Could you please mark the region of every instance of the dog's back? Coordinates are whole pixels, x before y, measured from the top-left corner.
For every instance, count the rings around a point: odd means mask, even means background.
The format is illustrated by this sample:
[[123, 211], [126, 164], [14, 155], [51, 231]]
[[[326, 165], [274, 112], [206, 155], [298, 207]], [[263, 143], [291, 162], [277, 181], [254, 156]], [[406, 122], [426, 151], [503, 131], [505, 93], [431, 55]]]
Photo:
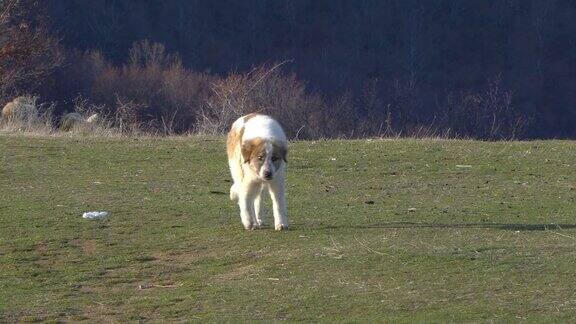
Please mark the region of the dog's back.
[[[249, 115], [244, 117], [244, 133], [242, 138], [242, 142], [244, 142], [255, 138], [259, 138], [263, 139], [270, 140], [279, 144], [285, 145], [287, 142], [286, 136], [282, 128], [279, 123], [269, 116], [257, 114], [253, 116]], [[250, 116], [250, 118], [245, 118]]]

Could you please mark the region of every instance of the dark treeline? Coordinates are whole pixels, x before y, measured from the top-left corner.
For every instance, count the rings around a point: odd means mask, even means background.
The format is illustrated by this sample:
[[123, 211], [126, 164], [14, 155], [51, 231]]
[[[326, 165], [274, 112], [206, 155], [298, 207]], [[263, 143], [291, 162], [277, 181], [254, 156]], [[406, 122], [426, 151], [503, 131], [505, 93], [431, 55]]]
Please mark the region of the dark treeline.
[[[70, 80], [50, 83], [49, 89], [39, 90], [45, 100], [60, 102], [59, 109], [69, 111], [72, 100], [79, 94], [98, 105], [119, 104], [118, 85], [129, 86], [117, 80], [133, 77], [138, 63], [134, 61], [135, 45], [141, 53], [143, 39], [163, 46], [162, 57], [173, 56], [159, 65], [164, 70], [174, 69], [174, 64], [206, 81], [206, 86], [194, 86], [192, 101], [205, 108], [202, 93], [214, 93], [214, 86], [226, 87], [215, 79], [227, 78], [230, 86], [230, 75], [246, 73], [263, 63], [270, 68], [277, 62], [291, 60], [274, 71], [284, 87], [291, 80], [306, 88], [298, 105], [311, 105], [295, 113], [282, 112], [285, 118], [294, 118], [292, 134], [302, 127], [304, 136], [352, 136], [375, 135], [391, 132], [408, 134], [423, 129], [434, 133], [483, 138], [576, 138], [576, 62], [576, 2], [553, 0], [447, 0], [425, 1], [410, 0], [350, 1], [321, 0], [299, 1], [248, 1], [226, 0], [212, 1], [51, 0], [38, 2], [38, 9], [48, 34], [57, 39], [66, 59], [55, 72], [60, 80], [72, 76], [80, 78], [91, 70], [92, 80]], [[213, 110], [183, 114], [180, 107], [177, 118], [191, 124], [199, 122], [199, 116], [217, 118], [214, 105], [208, 105]], [[166, 104], [167, 100], [147, 101], [148, 114], [158, 114], [159, 108], [151, 110], [151, 102]], [[246, 111], [271, 104], [252, 100], [257, 107], [244, 107]], [[103, 67], [94, 73], [94, 55]], [[121, 97], [128, 100], [137, 95], [125, 92]], [[330, 125], [331, 131], [318, 130], [323, 125]], [[184, 131], [191, 127], [183, 124], [177, 128]], [[103, 83], [102, 76], [107, 73], [109, 80]], [[66, 65], [76, 65], [74, 72]]]

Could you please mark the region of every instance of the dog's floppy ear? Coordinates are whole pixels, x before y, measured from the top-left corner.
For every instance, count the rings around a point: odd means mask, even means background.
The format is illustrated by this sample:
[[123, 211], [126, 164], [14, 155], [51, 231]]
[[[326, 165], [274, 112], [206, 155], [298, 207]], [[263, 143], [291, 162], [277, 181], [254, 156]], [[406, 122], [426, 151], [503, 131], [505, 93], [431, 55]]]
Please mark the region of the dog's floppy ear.
[[243, 163], [249, 163], [253, 148], [253, 144], [251, 142], [247, 142], [241, 145], [241, 151], [243, 159]]
[[281, 159], [287, 162], [287, 147], [283, 145], [279, 144], [274, 144], [275, 148], [275, 149], [278, 153]]

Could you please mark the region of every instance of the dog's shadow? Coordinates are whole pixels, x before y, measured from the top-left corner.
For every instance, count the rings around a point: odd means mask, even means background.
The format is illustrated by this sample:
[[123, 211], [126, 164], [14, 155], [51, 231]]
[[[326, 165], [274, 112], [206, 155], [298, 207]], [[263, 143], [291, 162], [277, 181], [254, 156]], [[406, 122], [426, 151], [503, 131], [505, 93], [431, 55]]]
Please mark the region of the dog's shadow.
[[360, 225], [324, 225], [310, 227], [310, 229], [344, 229], [348, 228], [355, 229], [376, 229], [380, 228], [385, 229], [399, 229], [422, 228], [449, 228], [456, 229], [460, 228], [464, 229], [468, 228], [489, 229], [496, 229], [514, 231], [540, 231], [553, 230], [572, 229], [576, 228], [576, 224], [558, 224], [554, 223], [548, 224], [512, 223], [428, 223], [406, 222], [389, 222], [387, 223], [383, 223]]

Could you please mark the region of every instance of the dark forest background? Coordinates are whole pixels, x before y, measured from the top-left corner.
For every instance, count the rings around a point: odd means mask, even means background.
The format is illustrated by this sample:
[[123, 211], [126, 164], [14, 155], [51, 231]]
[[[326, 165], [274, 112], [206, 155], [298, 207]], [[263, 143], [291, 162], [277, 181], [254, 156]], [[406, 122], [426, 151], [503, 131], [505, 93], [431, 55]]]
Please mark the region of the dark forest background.
[[461, 136], [488, 139], [533, 138], [576, 138], [576, 1], [534, 0], [443, 0], [427, 1], [393, 0], [207, 1], [57, 0], [35, 1], [0, 0], [5, 15], [0, 24], [1, 105], [20, 94], [36, 94], [41, 102], [53, 103], [56, 114], [85, 109], [119, 117], [121, 121], [168, 133], [195, 131], [216, 132], [224, 130], [232, 119], [247, 111], [263, 111], [279, 118], [292, 136], [303, 138], [344, 136], [427, 135]]

